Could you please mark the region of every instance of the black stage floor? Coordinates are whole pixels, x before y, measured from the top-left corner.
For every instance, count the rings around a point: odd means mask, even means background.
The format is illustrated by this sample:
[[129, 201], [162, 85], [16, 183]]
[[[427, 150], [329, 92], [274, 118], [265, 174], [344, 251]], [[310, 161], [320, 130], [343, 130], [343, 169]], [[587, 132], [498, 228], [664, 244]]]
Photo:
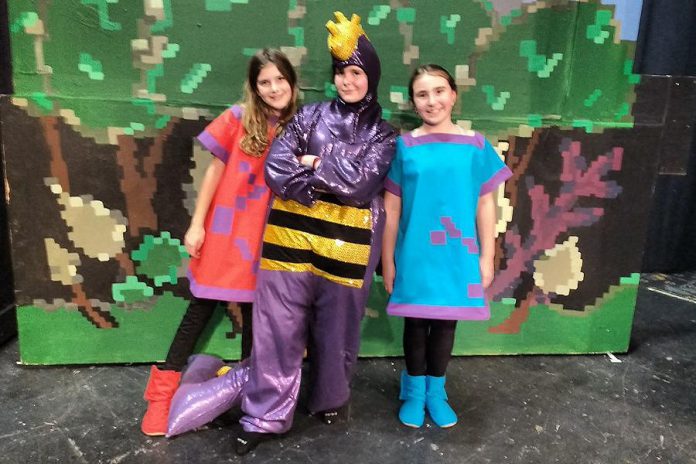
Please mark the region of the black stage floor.
[[571, 463], [575, 464], [670, 463], [696, 463], [696, 368], [696, 303], [649, 290], [647, 284], [640, 290], [630, 352], [613, 361], [607, 355], [583, 356], [468, 357], [453, 359], [448, 372], [448, 387], [451, 403], [460, 415], [460, 423], [447, 431], [430, 426], [415, 430], [401, 426], [396, 417], [400, 359], [361, 359], [353, 384], [352, 418], [349, 422], [327, 426], [298, 409], [293, 430], [284, 438], [262, 444], [255, 452], [241, 459], [233, 453], [233, 438], [238, 428], [233, 413], [214, 426], [170, 440], [144, 437], [138, 429], [144, 406], [141, 396], [148, 372], [148, 366], [69, 367], [33, 368], [17, 366], [17, 341], [13, 341], [0, 348], [0, 462], [21, 463], [203, 463], [228, 462], [367, 463]]

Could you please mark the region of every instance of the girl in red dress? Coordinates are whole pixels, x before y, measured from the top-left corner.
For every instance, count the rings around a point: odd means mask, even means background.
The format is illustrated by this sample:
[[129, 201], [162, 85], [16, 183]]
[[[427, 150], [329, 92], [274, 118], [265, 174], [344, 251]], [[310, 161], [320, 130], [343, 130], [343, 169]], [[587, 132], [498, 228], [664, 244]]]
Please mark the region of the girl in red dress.
[[263, 167], [272, 139], [281, 132], [296, 111], [297, 81], [295, 71], [286, 56], [278, 50], [262, 49], [250, 59], [242, 104], [231, 107], [210, 123], [198, 137], [199, 142], [214, 155], [204, 177], [190, 225], [185, 235], [185, 246], [192, 259], [188, 273], [192, 298], [171, 345], [164, 365], [160, 369], [153, 364], [144, 396], [149, 404], [141, 425], [142, 433], [152, 436], [164, 435], [167, 430], [167, 421], [171, 399], [178, 387], [182, 369], [219, 302], [239, 302], [243, 320], [242, 357], [248, 357], [251, 345], [251, 309], [255, 288], [262, 234], [271, 193], [264, 181]]

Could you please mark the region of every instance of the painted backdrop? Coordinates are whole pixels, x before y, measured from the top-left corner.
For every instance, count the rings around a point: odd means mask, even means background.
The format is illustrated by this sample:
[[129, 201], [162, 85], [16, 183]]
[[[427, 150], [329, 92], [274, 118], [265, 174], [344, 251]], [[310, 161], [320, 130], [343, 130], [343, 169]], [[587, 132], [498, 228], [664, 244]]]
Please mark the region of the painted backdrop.
[[[334, 97], [324, 25], [334, 10], [360, 14], [366, 32], [380, 53], [384, 70], [379, 95], [387, 120], [406, 131], [418, 123], [408, 106], [406, 86], [411, 70], [420, 63], [436, 62], [455, 73], [460, 96], [456, 111], [457, 124], [486, 134], [515, 175], [498, 192], [497, 277], [491, 289], [492, 320], [460, 324], [455, 350], [459, 354], [538, 353], [579, 353], [627, 350], [633, 316], [658, 137], [642, 120], [655, 105], [631, 69], [641, 0], [448, 0], [334, 1], [304, 0], [14, 0], [9, 4], [15, 95], [0, 102], [22, 362], [32, 364], [150, 361], [163, 359], [187, 303], [186, 254], [181, 242], [193, 209], [197, 189], [210, 157], [193, 139], [206, 123], [239, 98], [247, 58], [263, 46], [282, 47], [298, 70], [304, 102]], [[385, 292], [377, 277], [364, 321], [362, 355], [401, 355], [401, 320], [384, 315]], [[233, 359], [239, 354], [240, 317], [236, 307], [221, 308], [198, 348]], [[446, 232], [456, 241], [456, 230]]]

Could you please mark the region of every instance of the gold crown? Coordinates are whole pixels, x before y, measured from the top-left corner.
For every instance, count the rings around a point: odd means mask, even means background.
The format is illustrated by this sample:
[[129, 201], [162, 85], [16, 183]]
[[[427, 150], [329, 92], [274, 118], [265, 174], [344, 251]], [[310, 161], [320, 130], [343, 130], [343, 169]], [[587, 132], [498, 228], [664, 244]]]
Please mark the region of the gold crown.
[[325, 24], [329, 32], [328, 41], [328, 46], [331, 53], [335, 58], [341, 61], [348, 60], [357, 47], [358, 38], [362, 35], [367, 36], [360, 23], [361, 19], [358, 15], [353, 14], [349, 22], [343, 13], [336, 11], [334, 15], [336, 19], [336, 23], [330, 20]]

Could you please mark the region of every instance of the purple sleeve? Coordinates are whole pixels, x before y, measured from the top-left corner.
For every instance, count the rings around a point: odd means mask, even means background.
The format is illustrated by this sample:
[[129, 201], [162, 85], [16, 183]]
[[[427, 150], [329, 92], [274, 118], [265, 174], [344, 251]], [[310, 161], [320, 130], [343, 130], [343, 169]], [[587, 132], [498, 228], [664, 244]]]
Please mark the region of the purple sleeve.
[[390, 126], [371, 141], [357, 147], [340, 144], [336, 146], [328, 153], [322, 156], [321, 162], [314, 174], [312, 184], [316, 189], [334, 194], [342, 203], [352, 206], [360, 206], [369, 202], [384, 189], [384, 181], [395, 153], [395, 132]]
[[314, 187], [310, 184], [310, 180], [313, 176], [313, 170], [300, 164], [297, 158], [302, 153], [301, 146], [307, 130], [302, 112], [298, 112], [285, 129], [282, 135], [274, 140], [269, 152], [265, 166], [265, 179], [268, 186], [274, 193], [284, 200], [293, 200], [307, 206], [311, 205], [315, 200], [316, 195]]
[[236, 129], [241, 125], [242, 109], [239, 105], [235, 105], [221, 114], [209, 124], [205, 128], [197, 138], [201, 145], [224, 163], [227, 163], [230, 153], [233, 148], [237, 134]]
[[[482, 152], [479, 165], [479, 170], [481, 182], [481, 186], [479, 192], [480, 197], [495, 190], [499, 185], [513, 175], [510, 169], [506, 166], [490, 143], [484, 139]], [[480, 134], [476, 135], [483, 138]]]

